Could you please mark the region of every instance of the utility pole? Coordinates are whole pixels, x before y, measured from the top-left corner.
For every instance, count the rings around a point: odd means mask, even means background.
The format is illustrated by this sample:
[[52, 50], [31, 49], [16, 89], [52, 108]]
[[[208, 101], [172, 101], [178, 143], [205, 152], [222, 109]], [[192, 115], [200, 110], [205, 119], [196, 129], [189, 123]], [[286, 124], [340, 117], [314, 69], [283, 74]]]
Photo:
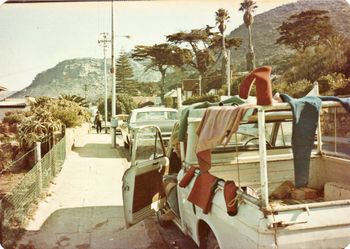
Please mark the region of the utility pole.
[[84, 86], [84, 96], [86, 102], [87, 100], [87, 84], [85, 81]]
[[114, 48], [115, 37], [114, 36], [114, 0], [112, 0], [111, 13], [111, 49], [111, 63], [112, 69], [111, 67], [112, 77], [112, 108], [111, 127], [112, 145], [113, 149], [116, 145], [116, 126], [117, 128], [116, 119], [116, 76], [115, 78], [116, 71], [114, 53], [115, 53]]
[[99, 42], [97, 43], [102, 44], [104, 60], [104, 76], [105, 94], [104, 98], [105, 120], [105, 132], [107, 135], [107, 125], [108, 107], [108, 102], [107, 104], [108, 97], [108, 93], [107, 76], [107, 72], [106, 55], [106, 51], [108, 47], [108, 43], [112, 41], [109, 38], [109, 33], [104, 32], [100, 34], [102, 37], [103, 38], [97, 41]]

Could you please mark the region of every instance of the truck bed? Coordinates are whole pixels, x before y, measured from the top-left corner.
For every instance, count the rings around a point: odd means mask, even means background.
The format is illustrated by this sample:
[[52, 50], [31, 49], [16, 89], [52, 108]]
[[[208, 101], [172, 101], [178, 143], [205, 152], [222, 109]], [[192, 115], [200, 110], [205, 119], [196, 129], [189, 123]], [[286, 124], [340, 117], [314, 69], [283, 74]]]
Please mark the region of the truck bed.
[[[337, 199], [347, 198], [346, 191], [350, 181], [350, 172], [347, 160], [323, 155], [313, 155], [311, 159], [309, 181], [308, 187], [318, 190], [318, 198], [311, 200], [298, 200], [290, 198], [282, 200], [270, 200], [270, 203], [274, 205], [291, 205], [304, 203], [329, 201], [329, 193], [327, 199], [324, 199], [324, 188], [327, 183], [328, 191], [332, 191], [338, 187], [345, 188], [345, 192]], [[210, 173], [224, 180], [233, 180], [242, 187], [248, 187], [254, 190], [254, 191], [259, 199], [261, 193], [260, 184], [259, 162], [251, 156], [251, 160], [239, 161], [233, 160], [224, 162], [214, 162], [210, 171]], [[294, 167], [292, 155], [285, 154], [284, 156], [280, 155], [268, 155], [268, 185], [269, 195], [279, 186], [286, 181], [290, 181], [294, 183]], [[336, 199], [334, 196], [332, 200]]]

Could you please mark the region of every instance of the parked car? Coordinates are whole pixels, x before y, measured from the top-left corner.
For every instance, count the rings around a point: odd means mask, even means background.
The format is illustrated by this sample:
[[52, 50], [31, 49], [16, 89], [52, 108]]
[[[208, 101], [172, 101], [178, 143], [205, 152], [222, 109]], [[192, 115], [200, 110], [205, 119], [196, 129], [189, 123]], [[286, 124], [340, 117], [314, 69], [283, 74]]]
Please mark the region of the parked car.
[[[296, 182], [294, 158], [292, 151], [292, 133], [293, 125], [290, 107], [286, 102], [277, 105], [267, 106], [251, 106], [256, 112], [250, 112], [243, 119], [227, 147], [218, 146], [211, 152], [211, 167], [208, 175], [215, 179], [215, 185], [208, 187], [208, 183], [198, 179], [205, 174], [197, 168], [199, 164], [196, 154], [197, 130], [205, 109], [189, 111], [186, 141], [180, 143], [181, 155], [180, 170], [171, 176], [164, 172], [171, 172], [171, 154], [166, 154], [159, 129], [155, 127], [141, 127], [134, 135], [134, 145], [131, 156], [131, 166], [123, 175], [123, 189], [124, 211], [127, 227], [134, 225], [150, 215], [157, 213], [164, 213], [170, 210], [174, 213], [173, 221], [183, 233], [189, 236], [202, 248], [346, 248], [350, 243], [350, 159], [328, 154], [322, 149], [322, 136], [320, 127], [318, 131], [317, 142], [311, 153], [308, 186], [305, 190], [283, 184], [290, 182], [292, 186]], [[163, 183], [170, 178], [175, 182], [173, 204], [169, 204], [169, 190], [165, 189]], [[194, 191], [201, 202], [209, 192], [209, 211], [191, 200]], [[337, 102], [324, 102], [321, 108], [334, 108], [341, 106]], [[280, 196], [275, 193], [282, 185], [290, 191], [286, 196]], [[225, 185], [232, 185], [234, 180], [236, 187], [225, 193]], [[228, 207], [236, 207], [236, 212], [228, 212]], [[226, 201], [231, 195], [235, 196], [230, 203]], [[188, 184], [180, 186], [186, 178]], [[153, 133], [153, 141], [149, 138]], [[302, 192], [303, 198], [299, 197]], [[211, 124], [215, 126], [215, 121]]]
[[121, 126], [125, 123], [127, 122], [129, 115], [127, 114], [119, 114], [115, 116], [117, 117], [116, 118], [118, 122], [118, 125], [116, 129], [117, 134], [121, 134]]
[[124, 144], [126, 148], [131, 148], [133, 144], [135, 130], [142, 126], [147, 125], [154, 125], [159, 127], [164, 141], [166, 144], [170, 137], [172, 129], [174, 125], [178, 118], [178, 111], [172, 108], [158, 107], [144, 107], [142, 108], [134, 109], [129, 116], [128, 120], [120, 126], [120, 128], [123, 138]]

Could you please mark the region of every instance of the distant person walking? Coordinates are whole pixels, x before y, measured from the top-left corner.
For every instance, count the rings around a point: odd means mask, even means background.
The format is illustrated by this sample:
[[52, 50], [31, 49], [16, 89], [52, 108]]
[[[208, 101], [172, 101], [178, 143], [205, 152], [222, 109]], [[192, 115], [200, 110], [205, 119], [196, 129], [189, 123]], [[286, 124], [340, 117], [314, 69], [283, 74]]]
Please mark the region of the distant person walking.
[[96, 113], [96, 114], [95, 118], [94, 123], [95, 124], [97, 133], [100, 133], [102, 129], [101, 122], [102, 124], [102, 118], [98, 110]]

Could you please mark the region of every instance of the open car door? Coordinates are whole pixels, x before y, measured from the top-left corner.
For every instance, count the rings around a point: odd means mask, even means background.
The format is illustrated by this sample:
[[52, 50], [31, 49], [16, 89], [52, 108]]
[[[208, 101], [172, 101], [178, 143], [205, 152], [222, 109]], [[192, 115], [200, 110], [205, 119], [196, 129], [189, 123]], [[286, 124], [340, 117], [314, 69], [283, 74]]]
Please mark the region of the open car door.
[[169, 165], [169, 160], [165, 155], [165, 151], [159, 128], [155, 126], [145, 126], [135, 130], [134, 145], [131, 154], [131, 167], [124, 173], [123, 180], [123, 191], [124, 213], [127, 228], [139, 222], [158, 211], [165, 204], [165, 193], [163, 187], [162, 179], [165, 169]]

